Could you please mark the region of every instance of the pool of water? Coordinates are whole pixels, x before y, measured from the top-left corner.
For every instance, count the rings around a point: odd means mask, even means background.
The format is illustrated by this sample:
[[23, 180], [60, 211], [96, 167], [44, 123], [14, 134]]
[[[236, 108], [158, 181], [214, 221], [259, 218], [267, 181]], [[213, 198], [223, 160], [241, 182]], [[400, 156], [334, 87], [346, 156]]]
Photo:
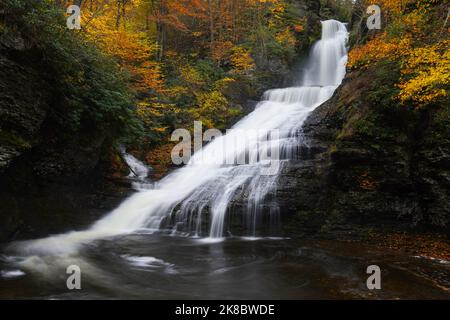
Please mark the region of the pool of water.
[[[450, 262], [416, 257], [397, 251], [390, 251], [366, 244], [333, 241], [314, 241], [273, 238], [233, 238], [217, 241], [153, 234], [132, 234], [111, 239], [96, 241], [85, 245], [76, 254], [21, 257], [7, 250], [3, 250], [0, 261], [0, 299], [306, 299], [450, 299]], [[68, 290], [66, 268], [70, 265], [79, 265], [81, 272], [81, 290]], [[381, 290], [368, 290], [366, 283], [369, 276], [366, 272], [369, 265], [378, 265], [381, 269]]]

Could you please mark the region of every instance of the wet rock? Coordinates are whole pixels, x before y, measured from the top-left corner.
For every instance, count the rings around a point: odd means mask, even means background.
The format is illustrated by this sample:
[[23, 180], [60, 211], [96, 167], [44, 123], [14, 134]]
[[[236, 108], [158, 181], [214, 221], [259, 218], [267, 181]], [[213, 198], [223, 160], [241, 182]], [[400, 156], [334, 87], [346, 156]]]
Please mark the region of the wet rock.
[[312, 234], [326, 231], [332, 234], [341, 227], [360, 226], [382, 228], [389, 225], [395, 229], [427, 228], [445, 232], [450, 226], [449, 202], [450, 148], [448, 138], [450, 118], [446, 106], [438, 106], [434, 109], [424, 110], [400, 110], [395, 116], [392, 110], [383, 106], [374, 106], [368, 95], [371, 74], [349, 73], [342, 86], [338, 89], [333, 98], [315, 110], [306, 121], [303, 129], [306, 148], [310, 148], [307, 159], [301, 157], [297, 160], [290, 161], [278, 183], [277, 192], [285, 232], [291, 235]]
[[[62, 116], [59, 107], [67, 103], [54, 86], [53, 80], [42, 68], [42, 52], [26, 43], [21, 38], [13, 34], [0, 38], [0, 204], [0, 242], [9, 240], [41, 236], [87, 225], [104, 213], [114, 205], [123, 192], [119, 187], [117, 197], [114, 188], [107, 187], [113, 198], [97, 196], [99, 191], [92, 188], [94, 180], [101, 189], [111, 148], [111, 142], [107, 140], [105, 132], [86, 122], [70, 132], [59, 125], [58, 118]], [[106, 209], [100, 209], [104, 203]]]

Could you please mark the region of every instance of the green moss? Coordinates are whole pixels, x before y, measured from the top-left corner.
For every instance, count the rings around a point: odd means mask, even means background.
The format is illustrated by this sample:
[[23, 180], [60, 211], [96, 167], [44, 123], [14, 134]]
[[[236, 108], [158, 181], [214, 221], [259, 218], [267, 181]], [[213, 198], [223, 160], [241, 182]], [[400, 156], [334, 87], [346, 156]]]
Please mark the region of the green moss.
[[13, 146], [20, 149], [25, 150], [32, 148], [30, 143], [19, 136], [10, 132], [4, 131], [5, 130], [0, 130], [0, 145], [6, 145]]
[[378, 144], [371, 144], [371, 148], [376, 149], [374, 150], [380, 151], [382, 148], [382, 146]]
[[369, 86], [367, 97], [373, 107], [378, 109], [389, 108], [394, 108], [399, 104], [394, 100], [400, 91], [397, 85], [399, 83], [400, 75], [400, 67], [399, 62], [383, 61], [376, 64], [373, 69], [375, 74], [372, 81]]
[[361, 138], [380, 139], [390, 139], [395, 138], [397, 132], [391, 128], [385, 126], [381, 116], [375, 111], [365, 108], [354, 111], [355, 113], [349, 117], [340, 133], [338, 134], [337, 139], [344, 140], [349, 137], [360, 136]]
[[337, 147], [334, 143], [329, 149], [329, 153], [331, 154], [336, 152], [337, 151]]

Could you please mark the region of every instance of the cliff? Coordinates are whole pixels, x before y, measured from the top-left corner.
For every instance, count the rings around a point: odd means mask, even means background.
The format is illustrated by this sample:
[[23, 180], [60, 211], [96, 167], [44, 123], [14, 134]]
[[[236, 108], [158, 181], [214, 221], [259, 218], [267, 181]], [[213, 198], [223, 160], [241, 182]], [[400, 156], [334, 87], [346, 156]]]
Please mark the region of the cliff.
[[[61, 20], [63, 16], [55, 10], [42, 10], [43, 3], [9, 5], [1, 3], [0, 8], [0, 201], [2, 205], [0, 211], [0, 241], [58, 232], [86, 224], [83, 212], [88, 216], [91, 210], [82, 206], [102, 197], [101, 191], [90, 195], [89, 191], [95, 190], [94, 185], [103, 185], [104, 172], [108, 169], [112, 150], [116, 141], [127, 134], [134, 123], [126, 87], [114, 65], [81, 37], [67, 29]], [[33, 12], [33, 5], [37, 6]]]
[[405, 108], [389, 101], [389, 92], [394, 86], [396, 69], [387, 63], [383, 68], [372, 68], [368, 70], [350, 72], [332, 99], [314, 111], [303, 126], [304, 139], [301, 143], [299, 157], [287, 166], [278, 184], [277, 197], [283, 211], [291, 213], [283, 216], [283, 225], [287, 233], [296, 235], [308, 233], [352, 234], [360, 227], [382, 230], [430, 230], [447, 232], [450, 225], [450, 211], [448, 207], [450, 192], [450, 144], [448, 138], [450, 131], [450, 117], [448, 105], [441, 105], [419, 110]]

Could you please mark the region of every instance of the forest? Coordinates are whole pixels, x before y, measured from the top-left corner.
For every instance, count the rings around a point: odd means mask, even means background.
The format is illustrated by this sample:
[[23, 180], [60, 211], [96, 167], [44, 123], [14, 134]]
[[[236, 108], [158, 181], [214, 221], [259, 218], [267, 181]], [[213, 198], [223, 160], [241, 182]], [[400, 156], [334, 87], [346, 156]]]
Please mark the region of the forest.
[[[450, 13], [447, 1], [436, 0], [0, 0], [0, 254], [0, 299], [43, 298], [232, 299], [449, 299], [450, 223]], [[194, 136], [197, 123], [205, 130], [219, 130], [224, 136], [202, 142], [191, 161], [181, 164], [172, 161], [178, 142], [173, 133], [182, 128]], [[85, 271], [90, 282], [85, 293], [67, 292], [62, 276], [50, 279], [49, 274], [59, 274], [71, 261]], [[390, 276], [384, 290], [366, 291], [365, 271], [370, 264], [379, 266]], [[260, 158], [274, 141], [278, 146], [275, 175], [262, 174], [267, 163]], [[263, 132], [254, 141], [249, 131]], [[235, 162], [239, 155], [250, 163]], [[233, 135], [229, 128], [244, 130]], [[277, 138], [269, 139], [272, 132], [277, 131]]]
[[[65, 10], [71, 1], [4, 1], [2, 30], [3, 40], [15, 36], [14, 30], [20, 30], [40, 48], [55, 56], [46, 57], [52, 68], [62, 72], [58, 86], [67, 101], [62, 127], [77, 129], [80, 117], [86, 117], [101, 127], [106, 125], [105, 131], [118, 135], [110, 139], [120, 138], [138, 143], [141, 155], [148, 158], [149, 163], [166, 171], [168, 154], [173, 146], [167, 138], [175, 128], [192, 126], [194, 120], [202, 121], [205, 127], [224, 129], [243, 115], [249, 98], [257, 100], [266, 89], [280, 82], [289, 72], [289, 67], [297, 61], [298, 54], [308, 48], [320, 33], [320, 22], [297, 1], [96, 1], [76, 1], [82, 12], [80, 30], [69, 30], [63, 21]], [[339, 1], [332, 5], [341, 8], [350, 2]], [[53, 65], [56, 60], [66, 67]], [[332, 10], [325, 6], [324, 13]], [[349, 15], [342, 8], [342, 15]]]

